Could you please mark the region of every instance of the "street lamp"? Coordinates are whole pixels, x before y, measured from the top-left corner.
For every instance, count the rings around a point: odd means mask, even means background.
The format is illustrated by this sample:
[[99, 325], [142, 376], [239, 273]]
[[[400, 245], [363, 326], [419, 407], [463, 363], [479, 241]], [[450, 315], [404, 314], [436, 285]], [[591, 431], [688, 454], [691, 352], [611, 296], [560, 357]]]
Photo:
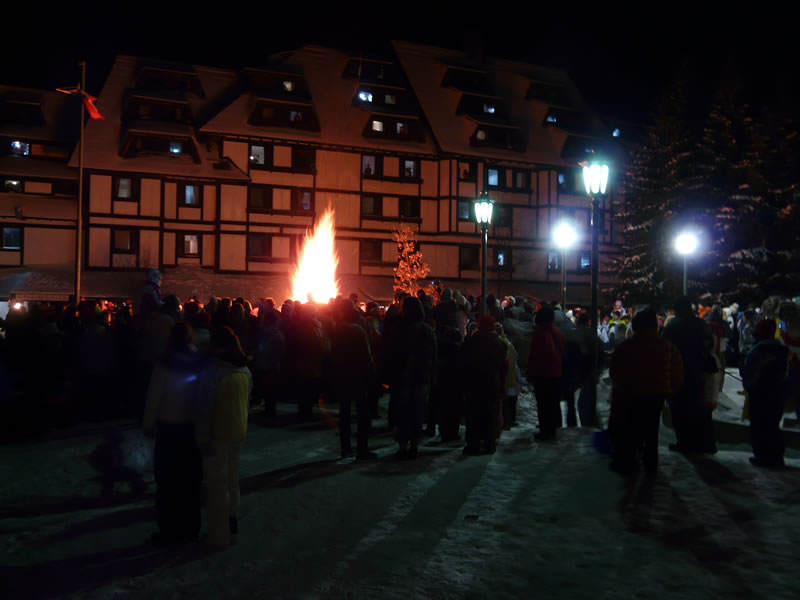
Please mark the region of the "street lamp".
[[562, 250], [561, 260], [562, 272], [562, 310], [566, 313], [566, 254], [568, 249], [573, 246], [577, 239], [577, 232], [573, 226], [567, 222], [559, 222], [553, 231], [553, 240], [557, 247]]
[[698, 244], [698, 239], [696, 234], [691, 231], [684, 231], [675, 238], [675, 248], [679, 254], [681, 254], [683, 258], [683, 294], [684, 296], [688, 295], [688, 281], [687, 260], [688, 256], [694, 253]]
[[488, 227], [491, 223], [494, 201], [488, 197], [488, 193], [484, 190], [474, 202], [474, 208], [476, 221], [481, 227], [482, 234], [481, 241], [482, 254], [481, 257], [481, 298], [482, 314], [487, 314], [487, 307], [486, 303], [487, 295], [486, 291], [487, 285], [487, 258], [488, 236]]

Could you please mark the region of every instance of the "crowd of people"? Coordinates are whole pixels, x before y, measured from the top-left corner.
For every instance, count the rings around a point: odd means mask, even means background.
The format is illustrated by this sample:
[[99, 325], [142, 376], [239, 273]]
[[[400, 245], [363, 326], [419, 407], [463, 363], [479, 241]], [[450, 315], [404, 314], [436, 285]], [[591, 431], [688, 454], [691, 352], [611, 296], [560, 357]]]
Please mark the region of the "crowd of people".
[[567, 404], [566, 426], [603, 427], [597, 416], [597, 383], [608, 359], [612, 390], [609, 429], [614, 446], [612, 469], [623, 472], [657, 469], [659, 421], [664, 403], [669, 403], [677, 439], [671, 450], [715, 453], [711, 415], [726, 367], [740, 364], [748, 405], [755, 465], [783, 465], [783, 447], [779, 425], [787, 399], [797, 397], [800, 312], [793, 302], [765, 304], [762, 311], [712, 308], [703, 318], [685, 296], [668, 311], [660, 313], [649, 308], [625, 309], [620, 301], [595, 330], [586, 312], [565, 311], [558, 305], [487, 296], [486, 311], [475, 310], [476, 299], [446, 288], [431, 295], [398, 293], [385, 311], [374, 302], [361, 303], [355, 294], [318, 304], [260, 298], [254, 306], [242, 297], [184, 301], [162, 292], [160, 271], [150, 269], [139, 295], [130, 302], [84, 301], [75, 308], [32, 305], [27, 313], [13, 310], [5, 320], [0, 393], [6, 403], [22, 397], [33, 413], [69, 423], [123, 416], [141, 418], [145, 432], [155, 437], [154, 463], [158, 534], [164, 542], [198, 538], [204, 485], [207, 495], [208, 543], [224, 549], [237, 532], [239, 454], [253, 407], [262, 407], [266, 419], [275, 416], [278, 402], [295, 402], [298, 421], [313, 420], [315, 406], [337, 405], [341, 456], [369, 461], [378, 457], [370, 448], [371, 423], [378, 415], [380, 397], [389, 393], [387, 421], [395, 436], [398, 460], [414, 460], [421, 440], [438, 434], [444, 443], [463, 444], [466, 455], [494, 452], [501, 433], [517, 424], [517, 400], [524, 382], [532, 385], [538, 416], [537, 442], [552, 442], [562, 424], [561, 402]]

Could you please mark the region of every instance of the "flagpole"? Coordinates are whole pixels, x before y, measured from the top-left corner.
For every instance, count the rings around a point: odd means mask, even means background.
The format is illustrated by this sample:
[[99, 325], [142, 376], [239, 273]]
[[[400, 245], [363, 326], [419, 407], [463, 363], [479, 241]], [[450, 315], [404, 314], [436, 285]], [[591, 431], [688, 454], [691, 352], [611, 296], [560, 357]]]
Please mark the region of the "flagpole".
[[[85, 111], [82, 100], [79, 105], [80, 109], [80, 129], [79, 152], [79, 184], [77, 208], [76, 254], [75, 281], [75, 303], [76, 307], [80, 303], [81, 297], [82, 248], [82, 230], [83, 226], [82, 219], [83, 181], [84, 148]], [[86, 84], [85, 81], [85, 71], [86, 65], [85, 61], [80, 61], [81, 75], [80, 93], [84, 93]]]

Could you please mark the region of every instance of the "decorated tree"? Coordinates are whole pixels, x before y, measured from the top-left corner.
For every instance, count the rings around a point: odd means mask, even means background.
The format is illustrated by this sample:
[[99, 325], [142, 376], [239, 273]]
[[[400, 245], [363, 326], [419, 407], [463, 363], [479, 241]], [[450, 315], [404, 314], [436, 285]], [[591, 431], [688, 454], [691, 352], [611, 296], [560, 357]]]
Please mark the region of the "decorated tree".
[[422, 288], [430, 295], [434, 292], [432, 284], [420, 285], [419, 281], [424, 281], [430, 271], [429, 267], [424, 261], [416, 237], [416, 233], [409, 225], [401, 225], [398, 230], [393, 231], [393, 238], [397, 245], [397, 265], [394, 269], [394, 290], [414, 295]]

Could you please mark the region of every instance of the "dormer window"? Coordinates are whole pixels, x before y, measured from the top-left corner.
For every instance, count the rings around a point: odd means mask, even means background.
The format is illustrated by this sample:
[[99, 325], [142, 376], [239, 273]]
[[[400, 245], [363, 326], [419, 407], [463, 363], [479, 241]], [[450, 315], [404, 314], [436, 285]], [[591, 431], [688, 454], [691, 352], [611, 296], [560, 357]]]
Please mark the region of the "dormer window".
[[483, 112], [489, 114], [494, 114], [495, 112], [495, 107], [492, 105], [488, 104], [484, 104], [483, 107]]
[[359, 99], [364, 102], [373, 102], [373, 94], [369, 92], [365, 91], [360, 91], [358, 95]]
[[170, 142], [169, 147], [169, 153], [177, 155], [182, 153], [182, 143], [180, 142]]
[[303, 118], [302, 112], [298, 111], [290, 111], [290, 116], [289, 120], [293, 123], [297, 123], [302, 122]]
[[15, 140], [10, 143], [11, 149], [11, 154], [15, 156], [30, 156], [30, 144], [16, 140]]
[[486, 139], [486, 131], [482, 129], [478, 129], [476, 133], [476, 139], [478, 140], [485, 141]]
[[393, 105], [396, 104], [396, 96], [392, 94], [385, 94], [385, 104], [389, 105]]
[[372, 123], [372, 130], [378, 132], [383, 132], [384, 130], [384, 125], [382, 121], [374, 120]]
[[556, 115], [552, 114], [548, 114], [546, 118], [546, 122], [549, 123], [555, 124], [557, 123], [557, 119]]
[[294, 82], [286, 80], [285, 79], [282, 83], [283, 92], [284, 91], [289, 92], [293, 92], [295, 88], [295, 86]]
[[408, 126], [404, 123], [399, 121], [396, 125], [396, 131], [398, 135], [404, 135], [408, 134]]
[[264, 146], [251, 145], [249, 160], [251, 164], [260, 165], [265, 165], [265, 150]]
[[4, 191], [9, 192], [14, 192], [21, 193], [23, 190], [23, 186], [21, 180], [9, 179], [4, 180]]

